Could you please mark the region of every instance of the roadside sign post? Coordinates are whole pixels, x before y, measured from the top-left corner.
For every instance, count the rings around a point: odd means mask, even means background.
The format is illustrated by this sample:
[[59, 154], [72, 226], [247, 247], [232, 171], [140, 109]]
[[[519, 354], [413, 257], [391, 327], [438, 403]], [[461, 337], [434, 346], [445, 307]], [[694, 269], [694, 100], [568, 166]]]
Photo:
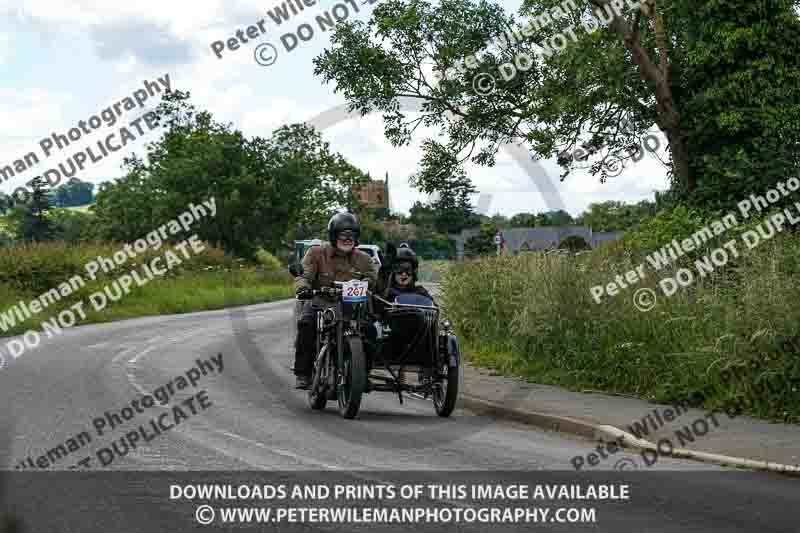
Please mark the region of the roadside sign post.
[[501, 232], [499, 231], [498, 231], [495, 236], [494, 241], [497, 247], [497, 255], [500, 256], [504, 242], [504, 240]]

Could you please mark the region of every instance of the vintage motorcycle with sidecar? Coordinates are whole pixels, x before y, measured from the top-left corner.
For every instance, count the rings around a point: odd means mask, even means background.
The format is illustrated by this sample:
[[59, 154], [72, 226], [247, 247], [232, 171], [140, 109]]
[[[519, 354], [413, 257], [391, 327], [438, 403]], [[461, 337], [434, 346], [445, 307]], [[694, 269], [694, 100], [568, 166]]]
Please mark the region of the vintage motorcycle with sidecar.
[[[354, 280], [312, 290], [304, 298], [298, 297], [306, 305], [313, 305], [317, 324], [316, 358], [310, 387], [307, 394], [310, 407], [317, 410], [324, 409], [328, 400], [337, 399], [340, 415], [349, 420], [357, 416], [363, 394], [380, 391], [396, 393], [402, 405], [404, 394], [420, 399], [432, 399], [436, 413], [443, 417], [450, 416], [456, 405], [461, 381], [460, 356], [457, 339], [448, 320], [440, 320], [440, 310], [430, 299], [414, 294], [398, 296], [395, 301], [388, 301], [368, 291], [368, 282], [357, 276]], [[295, 276], [303, 274], [301, 265], [291, 265], [290, 272]], [[417, 379], [415, 384], [410, 378], [415, 375]]]

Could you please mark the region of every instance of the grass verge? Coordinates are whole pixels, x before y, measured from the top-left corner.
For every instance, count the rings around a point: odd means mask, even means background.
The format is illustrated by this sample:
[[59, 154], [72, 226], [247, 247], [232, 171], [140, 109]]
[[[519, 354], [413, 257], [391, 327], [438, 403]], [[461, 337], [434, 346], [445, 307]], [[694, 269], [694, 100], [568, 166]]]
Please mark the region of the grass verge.
[[[0, 334], [7, 336], [21, 334], [28, 330], [42, 330], [42, 323], [47, 322], [64, 325], [64, 321], [54, 322], [60, 313], [81, 302], [86, 318], [81, 320], [79, 311], [74, 313], [79, 319], [75, 326], [145, 316], [183, 313], [259, 303], [289, 298], [293, 295], [292, 278], [285, 272], [263, 271], [210, 247], [201, 253], [190, 257], [163, 275], [154, 277], [141, 286], [133, 282], [126, 294], [113, 286], [117, 279], [135, 269], [144, 280], [142, 264], [167, 250], [153, 251], [107, 272], [102, 272], [94, 279], [87, 275], [84, 265], [98, 256], [111, 257], [119, 247], [114, 245], [67, 246], [54, 243], [4, 249], [0, 255], [0, 267], [5, 267], [0, 274]], [[23, 321], [10, 309], [21, 300], [29, 307], [30, 302], [57, 287], [64, 287], [67, 280], [78, 275], [85, 283], [67, 294], [55, 291], [42, 311]], [[104, 293], [107, 305], [98, 311], [92, 303], [91, 296]]]
[[[711, 242], [698, 252], [656, 272], [648, 263], [644, 280], [596, 303], [590, 288], [608, 283], [640, 265], [652, 248], [638, 248], [629, 241], [617, 242], [580, 256], [525, 254], [514, 257], [489, 257], [452, 266], [443, 278], [440, 300], [462, 341], [468, 361], [535, 382], [563, 386], [574, 390], [589, 389], [628, 394], [661, 403], [684, 401], [711, 409], [728, 409], [776, 421], [800, 423], [800, 336], [796, 327], [800, 319], [800, 235], [782, 233], [749, 250], [740, 242], [741, 255], [704, 277], [698, 276], [695, 260], [718, 246]], [[675, 275], [679, 267], [693, 270], [696, 281], [667, 298], [660, 290], [659, 280]], [[658, 298], [656, 306], [647, 312], [639, 311], [632, 301], [638, 288], [652, 288]], [[725, 242], [735, 236], [733, 230], [720, 238]], [[753, 226], [738, 228], [739, 233], [751, 230]]]

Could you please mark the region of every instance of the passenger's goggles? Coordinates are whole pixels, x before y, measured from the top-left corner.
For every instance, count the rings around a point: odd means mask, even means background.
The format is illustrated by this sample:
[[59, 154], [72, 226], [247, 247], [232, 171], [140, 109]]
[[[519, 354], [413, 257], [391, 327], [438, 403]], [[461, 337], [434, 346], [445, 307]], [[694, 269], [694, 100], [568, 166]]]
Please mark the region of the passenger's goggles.
[[393, 266], [393, 271], [398, 274], [403, 273], [411, 275], [413, 271], [412, 265], [408, 263], [400, 263]]
[[349, 229], [340, 231], [337, 235], [337, 239], [343, 241], [348, 240], [355, 241], [357, 235], [355, 231]]

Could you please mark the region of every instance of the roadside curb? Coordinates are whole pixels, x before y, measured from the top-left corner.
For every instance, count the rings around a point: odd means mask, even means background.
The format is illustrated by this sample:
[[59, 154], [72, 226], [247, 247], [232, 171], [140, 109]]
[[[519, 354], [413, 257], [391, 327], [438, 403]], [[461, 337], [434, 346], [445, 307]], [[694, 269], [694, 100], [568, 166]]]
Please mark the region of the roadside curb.
[[730, 456], [708, 452], [677, 448], [672, 449], [670, 453], [666, 453], [650, 441], [638, 438], [631, 434], [610, 425], [599, 425], [597, 429], [598, 440], [618, 441], [623, 447], [653, 451], [659, 455], [692, 460], [707, 463], [712, 463], [726, 466], [778, 473], [800, 477], [800, 465], [793, 466], [784, 464]]
[[598, 435], [599, 426], [583, 420], [540, 412], [528, 411], [508, 407], [470, 395], [462, 394], [461, 399], [462, 407], [476, 413], [494, 416], [498, 418], [519, 422], [544, 428], [549, 430], [573, 434], [593, 440], [597, 440], [604, 435]]
[[638, 438], [631, 434], [610, 425], [599, 425], [584, 420], [541, 412], [527, 411], [508, 407], [470, 395], [461, 394], [461, 407], [479, 414], [491, 415], [497, 418], [518, 422], [558, 432], [567, 433], [583, 437], [594, 441], [603, 442], [615, 441], [625, 448], [653, 451], [660, 456], [665, 456], [693, 460], [700, 462], [717, 464], [725, 466], [771, 472], [800, 477], [800, 465], [793, 466], [766, 461], [762, 461], [680, 448], [674, 448], [668, 453], [658, 449], [657, 445], [649, 441]]

